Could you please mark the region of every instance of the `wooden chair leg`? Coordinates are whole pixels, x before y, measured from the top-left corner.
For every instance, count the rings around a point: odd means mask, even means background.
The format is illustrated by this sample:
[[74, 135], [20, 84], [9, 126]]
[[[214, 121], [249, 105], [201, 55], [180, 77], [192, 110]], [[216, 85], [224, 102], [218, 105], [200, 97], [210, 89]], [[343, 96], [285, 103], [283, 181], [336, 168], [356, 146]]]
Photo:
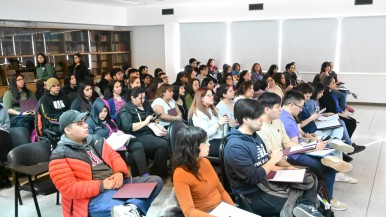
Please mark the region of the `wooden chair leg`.
[[41, 215], [38, 203], [36, 196], [36, 193], [34, 188], [32, 179], [30, 175], [28, 175], [28, 179], [30, 184], [32, 195], [34, 200], [35, 206], [38, 216], [39, 217], [41, 217]]

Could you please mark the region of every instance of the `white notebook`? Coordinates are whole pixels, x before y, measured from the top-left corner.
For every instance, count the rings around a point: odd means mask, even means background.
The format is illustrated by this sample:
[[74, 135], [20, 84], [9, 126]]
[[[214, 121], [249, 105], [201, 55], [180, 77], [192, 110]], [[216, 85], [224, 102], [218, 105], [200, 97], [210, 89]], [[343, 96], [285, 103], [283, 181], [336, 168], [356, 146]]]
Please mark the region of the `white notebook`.
[[268, 181], [277, 182], [288, 182], [299, 183], [303, 183], [306, 170], [304, 169], [299, 169], [295, 170], [284, 170], [272, 171], [267, 175], [267, 179]]
[[224, 202], [221, 202], [216, 208], [209, 213], [211, 215], [219, 217], [260, 217], [260, 216], [246, 211], [231, 205]]
[[108, 144], [115, 150], [116, 150], [124, 146], [130, 137], [131, 136], [127, 134], [123, 134], [119, 135], [117, 133], [113, 132], [106, 140], [107, 144]]

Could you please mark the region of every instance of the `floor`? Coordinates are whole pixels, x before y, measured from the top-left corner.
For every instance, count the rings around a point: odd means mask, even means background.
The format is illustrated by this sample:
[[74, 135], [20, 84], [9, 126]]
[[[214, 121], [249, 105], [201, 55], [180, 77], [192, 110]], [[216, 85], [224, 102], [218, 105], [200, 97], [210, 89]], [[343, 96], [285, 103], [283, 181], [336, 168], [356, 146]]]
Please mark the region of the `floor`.
[[[356, 184], [335, 183], [334, 198], [351, 205], [349, 209], [345, 211], [336, 211], [334, 216], [341, 217], [381, 217], [386, 216], [386, 155], [386, 129], [385, 125], [386, 115], [386, 107], [357, 105], [353, 107], [357, 110], [353, 116], [360, 122], [353, 137], [353, 141], [360, 145], [368, 146], [366, 150], [353, 156], [354, 158], [353, 162], [354, 168], [349, 174], [360, 181]], [[14, 194], [13, 188], [0, 190], [0, 216], [9, 217], [14, 215]], [[42, 215], [51, 217], [61, 216], [61, 206], [55, 205], [55, 194], [47, 196], [38, 196], [38, 199]], [[152, 217], [156, 217], [163, 203], [167, 198], [172, 188], [172, 185], [169, 180], [160, 194], [153, 203], [149, 211], [147, 216]], [[19, 206], [19, 216], [26, 217], [32, 217], [37, 216], [33, 201], [31, 195], [27, 192], [21, 192], [24, 205]]]

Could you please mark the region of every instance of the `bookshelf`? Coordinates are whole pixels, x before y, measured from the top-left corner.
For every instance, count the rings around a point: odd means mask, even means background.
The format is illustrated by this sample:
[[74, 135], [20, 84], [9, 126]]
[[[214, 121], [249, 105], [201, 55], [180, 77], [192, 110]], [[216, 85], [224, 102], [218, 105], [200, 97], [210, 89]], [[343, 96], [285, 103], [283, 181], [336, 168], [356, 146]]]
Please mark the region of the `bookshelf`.
[[[36, 65], [35, 55], [38, 53], [45, 53], [48, 58], [50, 63], [54, 66], [59, 76], [67, 73], [68, 68], [72, 63], [74, 53], [81, 53], [86, 63], [96, 76], [104, 72], [116, 67], [122, 68], [126, 64], [131, 65], [130, 31], [81, 30], [47, 29], [31, 29], [30, 33], [23, 27], [23, 34], [5, 35], [0, 37], [0, 67], [5, 71], [16, 67], [9, 64], [9, 59], [16, 59], [21, 63], [17, 70], [22, 70], [25, 68], [27, 61]], [[3, 27], [0, 27], [1, 32]]]

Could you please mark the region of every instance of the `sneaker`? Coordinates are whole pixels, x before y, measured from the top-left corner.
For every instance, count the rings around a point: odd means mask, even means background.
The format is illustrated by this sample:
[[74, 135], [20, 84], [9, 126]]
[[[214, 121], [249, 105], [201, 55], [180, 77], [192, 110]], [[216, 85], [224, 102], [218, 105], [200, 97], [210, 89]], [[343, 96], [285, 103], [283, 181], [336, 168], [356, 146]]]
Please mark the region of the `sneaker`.
[[346, 105], [346, 110], [352, 113], [356, 112], [354, 111], [356, 110], [351, 107], [347, 106]]
[[316, 208], [312, 206], [308, 206], [303, 204], [298, 204], [293, 210], [293, 215], [297, 217], [323, 217], [323, 216]]
[[352, 164], [346, 162], [334, 156], [326, 156], [321, 159], [321, 163], [324, 165], [332, 168], [339, 172], [346, 172], [350, 171], [353, 167]]
[[353, 93], [351, 93], [354, 98], [357, 99], [358, 99], [358, 98], [357, 94]]
[[343, 160], [346, 162], [350, 162], [354, 159], [353, 158], [344, 153], [343, 154]]
[[117, 208], [114, 207], [114, 217], [115, 213], [120, 214], [119, 216], [135, 217], [142, 217], [140, 209], [134, 204], [128, 203], [124, 203], [123, 205], [117, 206]]
[[353, 146], [354, 150], [352, 153], [348, 153], [348, 155], [350, 155], [358, 153], [366, 149], [366, 147], [365, 146], [361, 146], [357, 145], [354, 143], [352, 143], [352, 148]]
[[335, 180], [335, 182], [340, 182], [354, 184], [358, 183], [358, 180], [352, 177], [345, 173], [339, 172], [340, 173], [336, 173]]
[[339, 150], [346, 153], [352, 153], [354, 150], [355, 149], [351, 146], [345, 143], [338, 139], [332, 139], [329, 143], [329, 145], [333, 148], [337, 150]]
[[348, 205], [344, 203], [337, 200], [331, 199], [330, 202], [332, 210], [337, 211], [342, 211], [348, 209], [349, 207]]

